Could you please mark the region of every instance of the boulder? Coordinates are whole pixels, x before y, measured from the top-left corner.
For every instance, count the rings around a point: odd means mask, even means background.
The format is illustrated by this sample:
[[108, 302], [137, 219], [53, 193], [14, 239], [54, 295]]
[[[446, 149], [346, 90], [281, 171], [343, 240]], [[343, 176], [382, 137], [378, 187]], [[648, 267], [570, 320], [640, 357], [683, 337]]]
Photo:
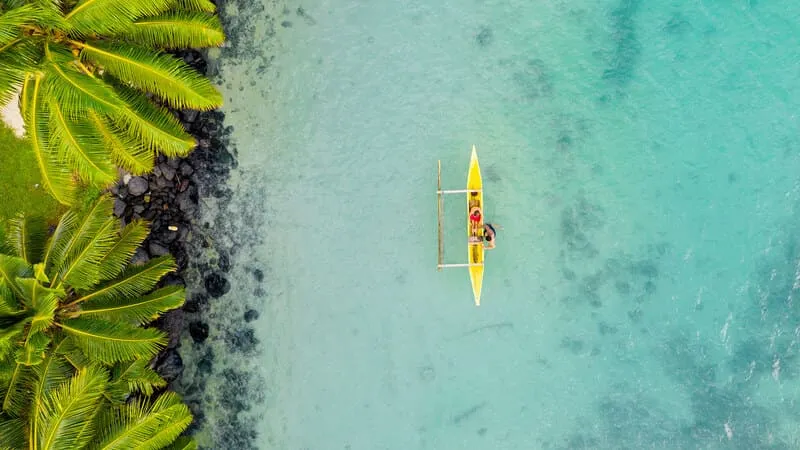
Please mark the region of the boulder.
[[127, 206], [127, 205], [122, 199], [116, 198], [114, 202], [113, 210], [113, 214], [117, 217], [122, 217], [124, 213]]
[[156, 257], [168, 254], [169, 253], [169, 249], [162, 245], [158, 243], [154, 242], [150, 242], [148, 248], [149, 252], [152, 257]]
[[141, 265], [146, 263], [150, 258], [147, 252], [142, 248], [138, 248], [131, 259], [130, 264], [133, 265]]
[[179, 168], [181, 177], [187, 177], [191, 175], [194, 171], [194, 169], [190, 164], [186, 162], [182, 162]]
[[171, 165], [167, 163], [168, 164], [161, 164], [157, 166], [160, 170], [161, 174], [165, 179], [169, 180], [173, 180], [175, 176], [176, 170]]
[[145, 193], [149, 190], [149, 183], [145, 178], [141, 177], [132, 177], [127, 185], [128, 193], [133, 196], [137, 196], [141, 195]]
[[166, 381], [169, 383], [175, 380], [181, 376], [184, 368], [182, 360], [178, 352], [174, 349], [169, 349], [161, 355], [155, 367], [156, 372]]

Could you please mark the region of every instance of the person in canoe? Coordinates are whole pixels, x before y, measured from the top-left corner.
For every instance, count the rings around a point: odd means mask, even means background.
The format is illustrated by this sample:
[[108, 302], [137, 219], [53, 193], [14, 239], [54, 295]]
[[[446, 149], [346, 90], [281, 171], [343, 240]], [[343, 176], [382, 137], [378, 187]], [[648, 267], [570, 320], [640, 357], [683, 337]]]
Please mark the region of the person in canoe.
[[490, 249], [494, 249], [496, 245], [496, 234], [495, 225], [488, 223], [484, 223], [484, 246], [487, 250]]
[[480, 207], [474, 205], [470, 210], [469, 219], [471, 234], [470, 240], [473, 242], [480, 242], [479, 229], [480, 225], [482, 221], [482, 213]]

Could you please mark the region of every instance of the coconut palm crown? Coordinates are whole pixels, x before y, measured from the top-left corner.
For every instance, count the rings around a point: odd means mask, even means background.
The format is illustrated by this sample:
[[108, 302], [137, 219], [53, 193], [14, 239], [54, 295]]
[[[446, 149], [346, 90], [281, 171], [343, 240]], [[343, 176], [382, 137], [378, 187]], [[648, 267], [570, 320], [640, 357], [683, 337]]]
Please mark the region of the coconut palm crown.
[[[177, 268], [168, 254], [134, 266], [129, 263], [135, 251], [148, 234], [146, 222], [135, 221], [122, 228], [111, 213], [113, 201], [105, 195], [84, 211], [73, 209], [64, 214], [48, 238], [43, 227], [22, 217], [12, 220], [7, 233], [0, 237], [0, 448], [161, 448], [174, 441], [192, 420], [188, 409], [174, 393], [166, 393], [153, 402], [142, 399], [167, 384], [148, 365], [149, 360], [166, 344], [166, 334], [156, 329], [143, 327], [166, 311], [179, 307], [184, 303], [184, 289], [180, 286], [167, 286], [152, 291], [163, 276]], [[181, 440], [180, 445], [192, 446], [193, 442]]]
[[176, 266], [171, 256], [166, 255], [135, 266], [129, 264], [132, 255], [147, 235], [148, 227], [144, 221], [134, 221], [120, 229], [118, 220], [111, 214], [112, 200], [107, 196], [103, 196], [83, 213], [73, 209], [64, 214], [48, 239], [25, 219], [20, 217], [13, 221], [5, 241], [5, 248], [0, 255], [0, 361], [9, 360], [19, 368], [39, 365], [60, 335], [68, 338], [73, 357], [110, 364], [152, 357], [165, 345], [166, 335], [157, 329], [143, 327], [166, 311], [179, 307], [185, 302], [183, 286], [167, 286], [150, 292], [164, 275], [175, 270]]
[[42, 184], [61, 204], [74, 204], [77, 181], [99, 186], [108, 185], [116, 179], [115, 165], [137, 175], [152, 170], [155, 152], [181, 157], [191, 151], [196, 142], [166, 108], [208, 110], [222, 105], [222, 96], [206, 78], [182, 61], [164, 52], [169, 49], [220, 46], [225, 39], [212, 2], [204, 0], [0, 0], [0, 105], [7, 103], [19, 90], [20, 110], [42, 177]]

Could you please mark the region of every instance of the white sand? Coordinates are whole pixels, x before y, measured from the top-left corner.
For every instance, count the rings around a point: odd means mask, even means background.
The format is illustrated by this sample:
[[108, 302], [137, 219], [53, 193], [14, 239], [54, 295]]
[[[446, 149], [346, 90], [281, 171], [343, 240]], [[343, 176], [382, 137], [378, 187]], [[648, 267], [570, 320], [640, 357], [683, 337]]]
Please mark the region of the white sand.
[[9, 126], [15, 133], [20, 138], [24, 136], [25, 131], [23, 118], [22, 118], [19, 107], [19, 94], [21, 89], [18, 89], [11, 101], [0, 109], [0, 116], [5, 124]]

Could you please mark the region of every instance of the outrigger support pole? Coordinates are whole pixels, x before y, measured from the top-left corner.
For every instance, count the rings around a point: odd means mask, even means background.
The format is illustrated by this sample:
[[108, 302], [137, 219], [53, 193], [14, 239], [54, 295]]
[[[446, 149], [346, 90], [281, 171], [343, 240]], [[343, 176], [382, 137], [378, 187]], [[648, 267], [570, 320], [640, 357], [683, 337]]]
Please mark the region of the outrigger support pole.
[[481, 263], [457, 263], [453, 264], [439, 264], [438, 267], [441, 271], [442, 268], [448, 268], [465, 267], [482, 266], [485, 264]]
[[441, 162], [439, 159], [438, 164], [438, 184], [437, 188], [438, 204], [438, 270], [441, 271], [443, 264], [444, 255], [443, 230], [443, 198], [441, 186]]
[[465, 189], [453, 190], [441, 190], [440, 186], [438, 192], [436, 193], [443, 194], [459, 194], [475, 192], [482, 192], [482, 189], [476, 190]]

